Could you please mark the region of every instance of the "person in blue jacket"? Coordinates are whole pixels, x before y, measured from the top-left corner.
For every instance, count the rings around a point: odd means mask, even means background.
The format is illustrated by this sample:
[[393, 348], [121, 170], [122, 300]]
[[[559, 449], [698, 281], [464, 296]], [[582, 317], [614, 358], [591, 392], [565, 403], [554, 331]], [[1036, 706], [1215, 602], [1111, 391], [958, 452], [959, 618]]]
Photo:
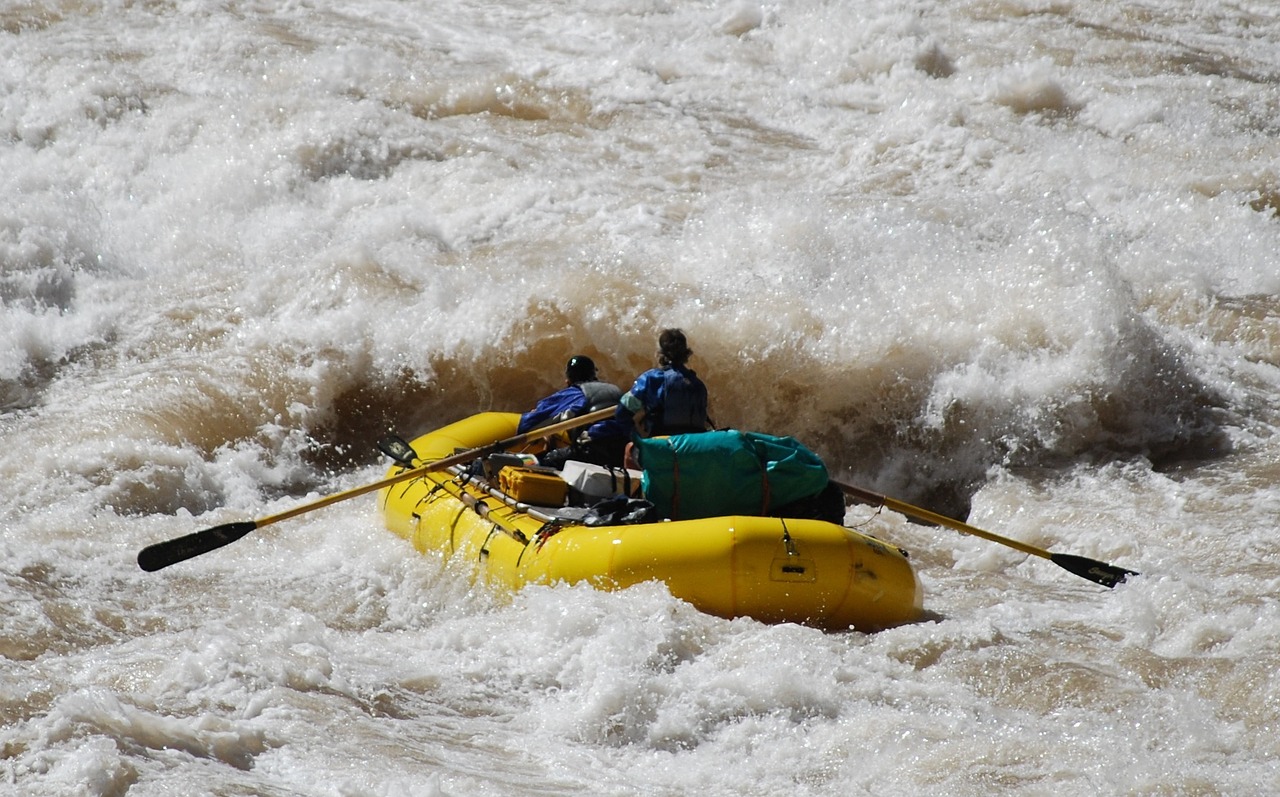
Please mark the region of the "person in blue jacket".
[[677, 328], [662, 330], [659, 337], [659, 366], [640, 375], [629, 391], [622, 396], [615, 417], [635, 429], [642, 437], [703, 432], [709, 428], [707, 387], [686, 364], [693, 352], [689, 349], [685, 334]]
[[[535, 407], [522, 415], [516, 433], [523, 434], [544, 426], [618, 404], [622, 391], [615, 385], [599, 380], [595, 364], [588, 356], [576, 355], [567, 362], [565, 372], [565, 387], [538, 401]], [[572, 434], [569, 445], [552, 449], [539, 456], [540, 463], [559, 469], [567, 459], [603, 465], [618, 466], [622, 464], [625, 447], [629, 439], [630, 427], [614, 417], [590, 425], [587, 429]]]

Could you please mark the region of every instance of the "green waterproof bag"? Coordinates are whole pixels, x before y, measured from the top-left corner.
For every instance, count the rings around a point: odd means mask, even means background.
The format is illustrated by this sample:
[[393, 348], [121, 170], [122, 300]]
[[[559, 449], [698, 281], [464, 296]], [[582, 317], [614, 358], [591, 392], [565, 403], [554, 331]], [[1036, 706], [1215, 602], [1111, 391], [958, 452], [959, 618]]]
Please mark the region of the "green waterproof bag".
[[773, 509], [819, 493], [828, 485], [829, 474], [820, 458], [793, 438], [733, 430], [724, 430], [636, 440], [636, 452], [642, 469], [644, 494], [662, 517], [683, 520], [730, 515], [767, 515]]

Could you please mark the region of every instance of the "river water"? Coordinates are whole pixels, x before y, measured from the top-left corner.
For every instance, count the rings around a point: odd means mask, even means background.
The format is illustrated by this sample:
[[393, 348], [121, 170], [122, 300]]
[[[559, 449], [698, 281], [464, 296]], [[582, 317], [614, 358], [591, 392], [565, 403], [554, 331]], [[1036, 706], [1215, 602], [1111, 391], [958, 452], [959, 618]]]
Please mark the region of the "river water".
[[[0, 785], [18, 795], [431, 795], [1264, 795], [1280, 793], [1280, 438], [1280, 10], [1265, 0], [891, 0], [787, 2], [351, 0], [25, 0], [0, 7]], [[910, 551], [927, 593], [924, 621], [870, 635], [709, 618], [651, 585], [613, 594], [565, 585], [497, 596], [382, 529], [368, 496], [266, 527], [227, 547], [154, 574], [134, 562], [142, 546], [225, 522], [257, 518], [382, 477], [374, 440], [390, 429], [410, 437], [480, 409], [521, 410], [555, 386], [566, 357], [584, 352], [623, 385], [652, 364], [658, 329], [685, 328], [720, 425], [798, 436], [848, 480], [1044, 549], [1099, 559], [1142, 573], [1111, 591], [1006, 546], [852, 505], [846, 520]]]

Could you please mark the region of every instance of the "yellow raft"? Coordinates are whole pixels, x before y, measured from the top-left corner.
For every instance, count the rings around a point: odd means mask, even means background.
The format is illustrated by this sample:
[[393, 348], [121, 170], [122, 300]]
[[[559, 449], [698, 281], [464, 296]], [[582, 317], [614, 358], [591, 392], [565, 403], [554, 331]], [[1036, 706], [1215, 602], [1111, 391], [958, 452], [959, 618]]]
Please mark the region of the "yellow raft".
[[[486, 480], [467, 476], [460, 467], [433, 471], [382, 489], [378, 500], [387, 528], [411, 542], [419, 550], [473, 562], [480, 581], [513, 592], [528, 584], [585, 583], [610, 591], [649, 581], [662, 581], [674, 596], [709, 614], [726, 618], [747, 617], [770, 623], [794, 622], [831, 630], [876, 630], [918, 620], [922, 610], [922, 590], [917, 576], [902, 550], [839, 525], [818, 520], [741, 516], [610, 526], [587, 526], [579, 520], [557, 518], [557, 507], [533, 506], [515, 501]], [[520, 415], [492, 412], [475, 415], [415, 439], [411, 445], [423, 462], [439, 461], [465, 449], [479, 448], [515, 434]], [[407, 470], [398, 465], [388, 475]]]

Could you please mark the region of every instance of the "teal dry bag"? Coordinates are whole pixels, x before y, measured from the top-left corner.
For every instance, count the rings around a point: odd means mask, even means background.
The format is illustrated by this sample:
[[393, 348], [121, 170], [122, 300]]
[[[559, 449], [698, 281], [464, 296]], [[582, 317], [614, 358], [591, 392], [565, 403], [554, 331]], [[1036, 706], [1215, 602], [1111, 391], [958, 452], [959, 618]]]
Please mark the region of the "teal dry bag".
[[766, 515], [776, 508], [819, 493], [828, 485], [829, 477], [826, 467], [820, 458], [793, 438], [733, 430], [715, 431], [636, 440], [636, 453], [643, 472], [643, 493], [662, 517], [683, 520], [730, 515]]

